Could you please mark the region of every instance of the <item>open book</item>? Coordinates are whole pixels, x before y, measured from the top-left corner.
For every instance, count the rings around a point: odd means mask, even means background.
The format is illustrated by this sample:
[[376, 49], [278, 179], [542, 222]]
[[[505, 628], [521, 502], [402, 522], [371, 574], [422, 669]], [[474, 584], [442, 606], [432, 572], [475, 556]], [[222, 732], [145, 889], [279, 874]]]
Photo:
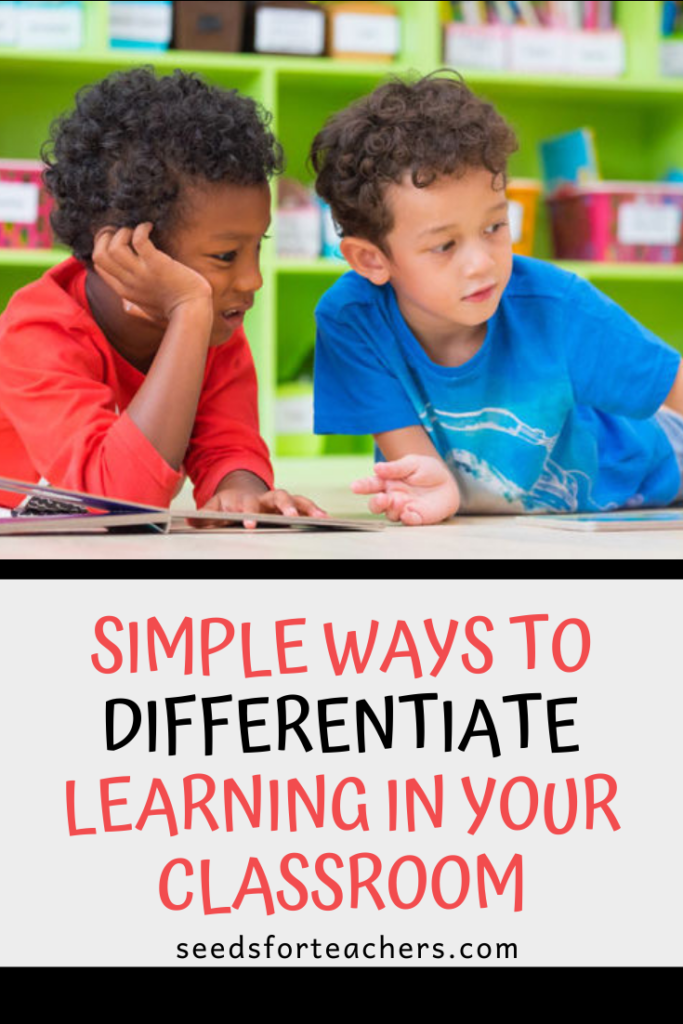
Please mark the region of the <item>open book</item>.
[[256, 523], [258, 527], [281, 530], [378, 532], [384, 528], [382, 521], [337, 519], [289, 518], [278, 515], [168, 510], [58, 489], [46, 485], [26, 483], [0, 478], [0, 491], [23, 496], [24, 500], [15, 510], [0, 509], [0, 535], [21, 535], [103, 533], [120, 531], [164, 534], [194, 532], [202, 527], [192, 525], [206, 523], [213, 535], [220, 528], [233, 530], [243, 528], [245, 520]]

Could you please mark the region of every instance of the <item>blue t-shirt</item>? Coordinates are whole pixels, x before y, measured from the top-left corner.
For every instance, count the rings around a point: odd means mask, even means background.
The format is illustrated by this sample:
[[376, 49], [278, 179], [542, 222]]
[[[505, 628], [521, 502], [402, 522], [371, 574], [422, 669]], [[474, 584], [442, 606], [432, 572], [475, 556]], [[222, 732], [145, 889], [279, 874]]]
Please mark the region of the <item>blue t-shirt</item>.
[[403, 319], [392, 285], [377, 287], [355, 273], [348, 273], [322, 298], [316, 313], [318, 332], [315, 377], [315, 428], [317, 434], [376, 434], [422, 425], [459, 482], [465, 512], [587, 512], [672, 504], [681, 489], [681, 474], [671, 445], [655, 416], [672, 390], [682, 357], [586, 281], [539, 260], [515, 257], [512, 277], [478, 354], [457, 369], [438, 365], [431, 360]]

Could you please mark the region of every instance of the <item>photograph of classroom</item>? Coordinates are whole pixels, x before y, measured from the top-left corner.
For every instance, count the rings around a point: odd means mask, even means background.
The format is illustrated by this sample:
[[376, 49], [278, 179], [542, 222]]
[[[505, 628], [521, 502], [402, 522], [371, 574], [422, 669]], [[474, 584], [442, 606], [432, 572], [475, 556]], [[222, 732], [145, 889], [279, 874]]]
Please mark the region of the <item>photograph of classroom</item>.
[[[611, 559], [683, 559], [683, 120], [683, 2], [374, 2], [85, 2], [0, 2], [0, 507], [0, 559]], [[273, 119], [254, 126], [250, 107], [235, 108], [247, 138], [257, 132], [273, 209], [241, 210], [244, 231], [264, 234], [254, 300], [219, 314], [239, 336], [243, 327], [255, 373], [247, 460], [226, 459], [226, 472], [258, 479], [258, 493], [239, 500], [212, 470], [204, 450], [185, 461], [167, 454], [188, 449], [199, 399], [174, 390], [163, 415], [167, 421], [191, 405], [187, 431], [157, 428], [149, 407], [132, 422], [112, 398], [112, 413], [128, 424], [120, 451], [141, 428], [149, 473], [169, 491], [93, 486], [72, 471], [71, 436], [59, 436], [30, 374], [41, 365], [34, 351], [20, 374], [10, 341], [13, 297], [65, 264], [78, 248], [58, 241], [51, 218], [56, 204], [44, 177], [44, 149], [56, 119], [73, 112], [79, 90], [143, 67], [160, 80], [179, 71], [198, 75], [205, 84], [253, 101]], [[549, 307], [569, 316], [566, 382], [579, 408], [572, 438], [553, 406], [552, 386], [539, 370], [535, 405], [519, 364], [510, 373], [525, 401], [519, 409], [501, 392], [467, 395], [472, 404], [437, 412], [439, 398], [422, 393], [435, 364], [444, 396], [467, 359], [439, 362], [392, 291], [391, 258], [380, 236], [341, 251], [350, 234], [334, 206], [341, 190], [320, 183], [354, 155], [342, 152], [342, 129], [311, 149], [325, 125], [392, 80], [415, 84], [436, 72], [455, 91], [460, 81], [457, 71], [491, 123], [485, 158], [465, 157], [456, 174], [434, 167], [436, 185], [445, 178], [475, 206], [492, 187], [489, 162], [494, 136], [507, 172], [507, 208], [501, 225], [517, 260], [508, 297], [470, 294], [499, 334], [488, 334], [472, 309], [466, 322], [472, 367], [501, 332], [500, 301], [524, 303], [525, 288], [544, 293]], [[378, 315], [399, 317], [426, 366], [412, 393], [413, 372], [388, 366], [386, 389], [376, 386], [393, 410], [383, 426], [367, 400], [357, 415], [348, 407], [353, 386], [371, 391], [370, 355], [335, 361], [336, 323], [351, 317], [339, 286], [351, 269], [360, 285], [392, 295]], [[155, 316], [118, 291], [114, 278], [121, 244], [137, 257], [150, 242], [148, 230], [120, 228], [90, 245], [129, 318], [144, 336]], [[97, 531], [75, 496], [2, 490], [9, 480], [110, 499], [89, 514], [128, 515], [120, 532]], [[434, 483], [421, 462], [394, 485], [382, 465], [435, 455], [450, 481]], [[174, 290], [199, 286], [158, 263], [168, 281], [156, 322], [167, 321]], [[542, 315], [526, 322], [538, 352], [528, 362], [547, 360]], [[143, 517], [170, 504], [178, 513], [206, 507], [214, 517], [188, 523], [183, 515]], [[501, 459], [487, 462], [469, 439], [486, 432]], [[51, 441], [58, 479], [30, 455]], [[154, 356], [135, 364], [137, 387], [153, 378]], [[518, 469], [512, 443], [537, 465], [533, 479]], [[271, 518], [313, 517], [303, 528], [278, 526]], [[254, 191], [263, 184], [245, 170], [234, 186]], [[127, 86], [143, 102], [150, 82], [139, 76]], [[440, 97], [425, 84], [422, 101], [428, 114]], [[101, 327], [90, 291], [73, 284]], [[456, 242], [434, 235], [441, 260]], [[408, 182], [420, 203], [435, 189]], [[201, 483], [194, 492], [187, 466], [200, 466]], [[209, 367], [222, 358], [216, 341], [209, 343]], [[332, 530], [318, 516], [320, 508], [340, 523]], [[40, 418], [23, 435], [21, 414]], [[219, 204], [204, 211], [206, 223], [221, 216]], [[437, 208], [415, 207], [415, 217], [436, 215]], [[443, 451], [457, 433], [454, 462]], [[137, 455], [128, 458], [128, 479], [136, 473]], [[604, 323], [604, 337], [590, 329]]]

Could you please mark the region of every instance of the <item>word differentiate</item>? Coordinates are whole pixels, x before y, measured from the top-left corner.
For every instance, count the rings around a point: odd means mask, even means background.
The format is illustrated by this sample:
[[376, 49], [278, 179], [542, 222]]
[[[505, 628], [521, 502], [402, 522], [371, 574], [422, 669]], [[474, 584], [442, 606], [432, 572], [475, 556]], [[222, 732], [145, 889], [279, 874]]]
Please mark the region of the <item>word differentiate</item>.
[[[427, 709], [434, 704], [436, 714], [431, 717], [430, 741], [437, 732], [446, 753], [454, 752], [454, 701], [441, 700], [438, 693], [420, 693], [399, 697], [385, 696], [383, 712], [379, 712], [365, 699], [355, 701], [355, 713], [352, 725], [341, 717], [329, 718], [332, 713], [338, 716], [342, 713], [339, 709], [350, 704], [348, 696], [316, 701], [316, 739], [323, 754], [349, 753], [352, 749], [350, 743], [334, 742], [331, 736], [333, 731], [337, 741], [347, 738], [339, 734], [339, 730], [350, 728], [354, 733], [355, 752], [367, 753], [366, 733], [370, 725], [385, 750], [391, 750], [395, 740], [397, 709], [407, 708], [399, 723], [414, 721], [416, 749], [423, 749], [427, 741]], [[301, 695], [287, 695], [271, 702], [271, 697], [255, 697], [237, 701], [238, 737], [232, 729], [231, 740], [244, 754], [261, 754], [273, 751], [286, 752], [297, 741], [307, 754], [314, 749], [310, 724], [304, 729], [312, 711], [309, 701]], [[107, 751], [118, 751], [132, 743], [141, 732], [144, 711], [137, 703], [126, 698], [107, 700], [105, 708]], [[486, 701], [477, 698], [457, 750], [465, 754], [473, 738], [487, 738], [494, 758], [500, 757], [502, 752], [494, 719]], [[579, 752], [579, 745], [561, 745], [558, 731], [575, 726], [574, 719], [558, 720], [558, 708], [578, 704], [578, 698], [568, 697], [546, 701], [546, 716], [550, 748], [553, 754]], [[214, 707], [233, 703], [232, 695], [201, 698], [201, 709], [204, 756], [214, 756], [214, 733], [216, 729], [230, 727], [229, 717], [214, 717]], [[162, 706], [165, 711], [168, 755], [172, 757], [178, 754], [178, 729], [193, 726], [192, 717], [178, 718], [177, 710], [180, 706], [199, 703], [196, 694], [166, 699]], [[502, 697], [502, 704], [517, 706], [520, 735], [520, 749], [528, 749], [530, 729], [529, 704], [543, 701], [543, 693], [525, 693]], [[150, 700], [147, 705], [148, 752], [157, 753], [158, 703]], [[277, 733], [277, 748], [272, 742], [258, 743], [253, 734], [265, 728]], [[269, 719], [251, 717], [253, 708], [266, 708], [275, 711]], [[117, 733], [117, 722], [123, 711], [127, 719], [125, 733]], [[438, 717], [438, 727], [433, 724], [433, 717]]]

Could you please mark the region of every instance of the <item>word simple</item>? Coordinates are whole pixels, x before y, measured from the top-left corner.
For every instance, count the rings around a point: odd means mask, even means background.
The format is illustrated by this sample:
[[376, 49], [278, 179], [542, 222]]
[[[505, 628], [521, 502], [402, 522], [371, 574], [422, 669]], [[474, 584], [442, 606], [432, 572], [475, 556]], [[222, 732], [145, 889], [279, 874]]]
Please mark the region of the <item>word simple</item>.
[[[427, 670], [433, 678], [438, 678], [451, 659], [463, 631], [468, 650], [459, 653], [458, 660], [469, 674], [486, 674], [494, 665], [494, 652], [482, 636], [494, 632], [494, 623], [484, 615], [467, 619], [462, 631], [458, 621], [450, 619], [447, 634], [440, 639], [432, 619], [425, 620], [417, 629], [400, 619], [387, 646], [379, 642], [379, 621], [371, 620], [365, 648], [361, 651], [357, 631], [348, 631], [342, 645], [336, 636], [332, 622], [325, 624], [323, 630], [325, 645], [334, 674], [341, 677], [352, 662], [357, 675], [363, 675], [370, 666], [386, 674], [396, 659], [409, 659], [416, 679], [422, 678]], [[190, 617], [184, 618], [171, 640], [157, 617], [152, 617], [143, 624], [132, 622], [128, 624], [128, 671], [134, 675], [140, 670], [140, 647], [145, 645], [150, 672], [158, 672], [158, 647], [172, 660], [184, 643], [184, 675], [195, 673], [195, 653], [198, 646], [202, 676], [212, 675], [212, 659], [236, 642], [238, 627], [226, 618], [207, 618], [197, 623]], [[242, 671], [245, 679], [305, 674], [310, 670], [301, 661], [305, 654], [307, 618], [277, 620], [273, 625], [273, 638], [277, 664], [262, 663], [256, 656], [264, 657], [264, 638], [252, 644], [252, 624], [247, 622], [240, 625]], [[580, 619], [569, 619], [560, 623], [548, 637], [556, 667], [566, 673], [576, 673], [584, 667], [589, 657], [591, 642], [588, 626]], [[100, 674], [114, 675], [124, 668], [124, 651], [109, 633], [126, 632], [123, 622], [113, 615], [99, 618], [95, 626], [95, 638], [112, 660], [97, 653], [91, 655], [92, 664]], [[510, 618], [508, 626], [526, 630], [527, 670], [536, 669], [537, 627], [549, 622], [549, 615], [526, 615]], [[580, 630], [581, 653], [574, 665], [564, 661], [562, 644], [565, 633], [571, 628]], [[426, 638], [435, 659], [433, 666], [424, 665], [417, 643], [418, 636], [422, 642]]]

